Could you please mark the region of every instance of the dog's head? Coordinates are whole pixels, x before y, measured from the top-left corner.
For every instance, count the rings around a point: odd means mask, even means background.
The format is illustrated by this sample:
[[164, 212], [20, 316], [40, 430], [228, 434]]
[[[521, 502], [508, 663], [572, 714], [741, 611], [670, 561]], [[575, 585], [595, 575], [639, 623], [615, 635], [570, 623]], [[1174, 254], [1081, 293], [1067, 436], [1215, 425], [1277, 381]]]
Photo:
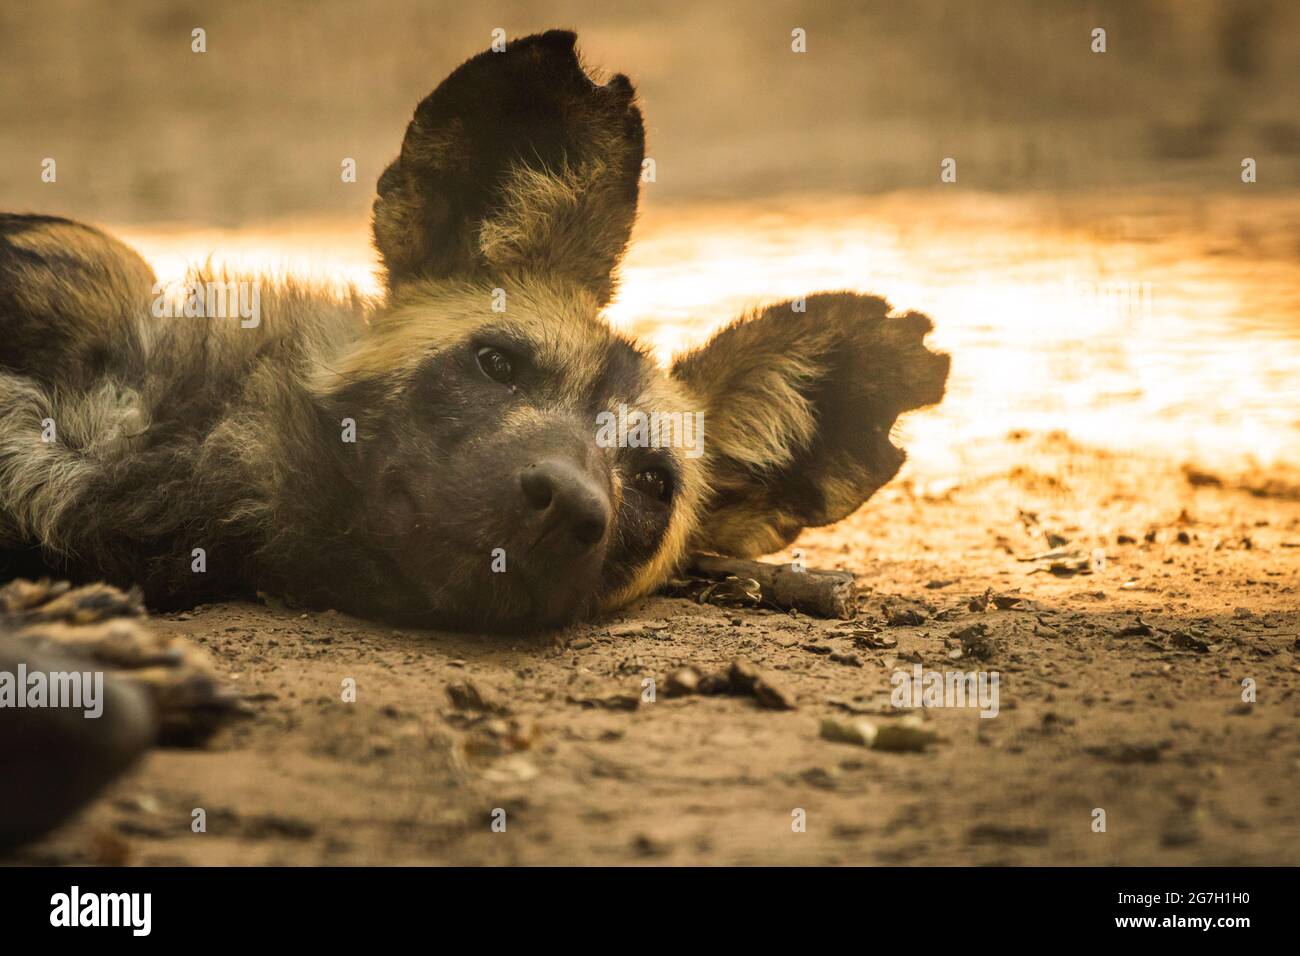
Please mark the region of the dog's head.
[[595, 85], [577, 62], [572, 34], [557, 31], [509, 43], [505, 52], [481, 54], [460, 67], [418, 107], [398, 158], [380, 178], [373, 233], [387, 272], [388, 300], [365, 337], [324, 375], [320, 386], [333, 414], [356, 421], [355, 465], [365, 518], [356, 532], [387, 559], [391, 577], [371, 583], [375, 603], [449, 625], [498, 628], [553, 625], [628, 601], [657, 587], [695, 550], [752, 556], [783, 547], [803, 528], [843, 518], [896, 473], [904, 457], [888, 437], [900, 412], [940, 400], [949, 362], [921, 344], [930, 322], [916, 313], [891, 318], [883, 300], [846, 293], [822, 294], [744, 318], [665, 370], [638, 344], [612, 330], [603, 318], [635, 216], [643, 146], [642, 120], [626, 77]]

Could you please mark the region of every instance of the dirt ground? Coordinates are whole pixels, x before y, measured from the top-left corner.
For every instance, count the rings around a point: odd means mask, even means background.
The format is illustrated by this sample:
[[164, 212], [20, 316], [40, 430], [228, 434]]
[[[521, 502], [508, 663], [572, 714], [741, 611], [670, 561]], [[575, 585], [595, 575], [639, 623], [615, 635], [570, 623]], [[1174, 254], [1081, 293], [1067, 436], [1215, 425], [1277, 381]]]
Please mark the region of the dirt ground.
[[[1300, 494], [1284, 478], [1212, 475], [1080, 449], [1061, 436], [1012, 438], [1015, 465], [954, 484], [899, 479], [848, 521], [801, 538], [809, 566], [853, 570], [862, 592], [854, 625], [763, 609], [732, 609], [657, 596], [609, 620], [546, 636], [514, 639], [397, 630], [340, 615], [247, 604], [211, 606], [156, 621], [208, 647], [225, 675], [247, 695], [251, 712], [201, 750], [156, 750], [78, 819], [10, 862], [179, 864], [1300, 864]], [[999, 716], [982, 719], [976, 709], [926, 709], [924, 720], [942, 739], [922, 752], [887, 752], [821, 738], [821, 720], [889, 722], [890, 674], [918, 662], [934, 670], [996, 669], [1001, 674]], [[743, 656], [798, 697], [795, 710], [771, 710], [744, 696], [668, 696], [664, 680], [681, 664], [715, 671]], [[1065, 549], [1105, 550], [1097, 573], [1054, 574], [1022, 559], [1063, 540]], [[987, 627], [964, 657], [953, 635], [978, 623]], [[450, 699], [447, 686], [467, 682], [482, 699]], [[207, 832], [191, 832], [193, 809], [206, 810]], [[356, 703], [341, 700], [347, 678], [355, 679]], [[1242, 701], [1245, 679], [1254, 680], [1256, 702]], [[1095, 809], [1105, 810], [1106, 832], [1094, 832]], [[643, 700], [646, 677], [655, 680], [654, 701]], [[492, 829], [496, 809], [504, 810], [505, 832]]]

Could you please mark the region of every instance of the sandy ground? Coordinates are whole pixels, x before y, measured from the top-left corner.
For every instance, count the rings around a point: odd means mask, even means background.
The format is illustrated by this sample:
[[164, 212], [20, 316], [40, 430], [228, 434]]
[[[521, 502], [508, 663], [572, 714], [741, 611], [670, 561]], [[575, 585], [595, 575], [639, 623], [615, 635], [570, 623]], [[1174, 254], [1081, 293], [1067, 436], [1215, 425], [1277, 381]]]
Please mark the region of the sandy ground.
[[[613, 619], [530, 640], [402, 631], [339, 615], [244, 604], [212, 606], [157, 621], [208, 647], [226, 676], [248, 694], [252, 715], [219, 734], [206, 749], [155, 751], [80, 817], [11, 863], [246, 864], [1300, 864], [1300, 665], [1300, 503], [1293, 485], [1186, 474], [1175, 467], [1088, 452], [1051, 436], [1021, 439], [1017, 465], [953, 485], [900, 479], [849, 520], [802, 537], [809, 565], [851, 569], [862, 589], [855, 625], [760, 609], [728, 609], [657, 596]], [[995, 669], [1001, 674], [999, 716], [982, 719], [975, 709], [927, 709], [924, 720], [943, 740], [922, 752], [891, 753], [821, 738], [821, 720], [889, 722], [890, 674], [917, 661], [935, 670]], [[665, 677], [680, 664], [713, 670], [744, 656], [798, 697], [796, 710], [764, 710], [749, 696], [666, 696]], [[1106, 557], [1099, 573], [1061, 576], [1016, 559], [1049, 549], [1050, 538]], [[983, 623], [985, 662], [957, 657], [955, 633]], [[452, 702], [446, 688], [469, 682], [484, 699]], [[191, 832], [193, 809], [206, 810], [207, 832]], [[346, 678], [356, 681], [356, 703], [341, 700]], [[1256, 702], [1242, 701], [1246, 678], [1255, 681]], [[1105, 810], [1106, 832], [1094, 832], [1095, 809]], [[654, 701], [643, 700], [645, 678], [656, 680]], [[505, 832], [491, 828], [497, 808], [504, 810]]]

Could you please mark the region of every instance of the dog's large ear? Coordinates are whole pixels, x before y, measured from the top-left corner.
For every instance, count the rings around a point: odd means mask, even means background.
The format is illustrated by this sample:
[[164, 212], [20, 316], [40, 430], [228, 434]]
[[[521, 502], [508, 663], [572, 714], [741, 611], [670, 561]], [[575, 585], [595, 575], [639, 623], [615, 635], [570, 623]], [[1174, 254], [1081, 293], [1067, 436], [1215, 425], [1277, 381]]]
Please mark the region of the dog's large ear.
[[568, 276], [590, 290], [603, 305], [612, 295], [615, 268], [623, 256], [635, 216], [644, 146], [643, 124], [631, 82], [620, 73], [603, 86], [592, 82], [578, 60], [573, 32], [552, 31], [509, 42], [503, 52], [482, 52], [459, 67], [419, 104], [405, 135], [400, 155], [380, 177], [373, 218], [374, 239], [385, 266], [390, 290], [412, 279], [487, 276], [533, 270]]
[[918, 312], [891, 317], [885, 300], [847, 293], [826, 293], [806, 298], [806, 311], [796, 311], [795, 303], [778, 304], [728, 326], [702, 347], [678, 359], [671, 371], [704, 410], [704, 459], [712, 492], [692, 545], [697, 550], [750, 557], [781, 549], [806, 526], [825, 525], [847, 516], [897, 472], [906, 455], [891, 443], [890, 432], [900, 413], [941, 401], [949, 369], [949, 356], [929, 351], [922, 342], [933, 324]]

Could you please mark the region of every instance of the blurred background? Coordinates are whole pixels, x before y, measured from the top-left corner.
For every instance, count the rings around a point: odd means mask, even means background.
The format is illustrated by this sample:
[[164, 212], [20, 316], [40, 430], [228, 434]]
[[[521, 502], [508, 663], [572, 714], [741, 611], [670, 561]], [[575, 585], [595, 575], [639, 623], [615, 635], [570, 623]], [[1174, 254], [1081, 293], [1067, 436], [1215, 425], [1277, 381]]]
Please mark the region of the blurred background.
[[[207, 255], [376, 289], [366, 228], [374, 180], [397, 151], [413, 106], [457, 63], [488, 45], [497, 26], [513, 37], [554, 26], [574, 27], [590, 66], [629, 74], [639, 89], [656, 169], [611, 319], [649, 337], [663, 355], [693, 343], [745, 307], [833, 286], [875, 292], [936, 318], [935, 341], [955, 354], [951, 396], [940, 409], [913, 417], [913, 470], [963, 475], [1016, 454], [995, 444], [1018, 430], [1062, 431], [1090, 444], [1236, 466], [1300, 464], [1300, 3], [1283, 0], [1008, 0], [609, 2], [605, 0], [457, 3], [422, 0], [106, 3], [48, 0], [0, 7], [0, 208], [63, 214], [112, 227], [138, 246], [166, 276]], [[940, 161], [957, 160], [957, 182], [940, 182]], [[207, 53], [190, 52], [193, 28], [206, 30]], [[357, 183], [340, 181], [343, 158], [356, 159]], [[57, 160], [57, 182], [42, 182], [41, 161]], [[1242, 183], [1243, 158], [1256, 160], [1257, 182]], [[806, 31], [806, 53], [791, 51], [793, 29]], [[1093, 52], [1096, 28], [1105, 29], [1105, 53]]]
[[[46, 0], [0, 6], [0, 167], [8, 206], [77, 208], [81, 215], [121, 222], [185, 219], [230, 226], [284, 214], [365, 211], [374, 179], [395, 153], [414, 104], [460, 61], [488, 45], [495, 26], [514, 36], [557, 26], [576, 27], [590, 64], [631, 74], [641, 94], [658, 169], [655, 198], [663, 201], [799, 193], [875, 192], [936, 184], [939, 157], [955, 156], [964, 188], [1011, 190], [1133, 186], [1235, 189], [1240, 158], [1256, 157], [1266, 189], [1300, 183], [1300, 4], [1281, 0], [996, 0], [635, 2], [584, 0], [464, 3], [423, 0], [181, 0], [177, 2]], [[58, 189], [44, 189], [36, 173], [45, 156], [59, 158]], [[357, 159], [359, 186], [342, 188], [337, 165], [343, 155]], [[190, 31], [207, 30], [207, 53], [191, 53]], [[807, 31], [807, 53], [791, 53], [791, 30]], [[1092, 53], [1091, 30], [1106, 29], [1107, 52]]]

